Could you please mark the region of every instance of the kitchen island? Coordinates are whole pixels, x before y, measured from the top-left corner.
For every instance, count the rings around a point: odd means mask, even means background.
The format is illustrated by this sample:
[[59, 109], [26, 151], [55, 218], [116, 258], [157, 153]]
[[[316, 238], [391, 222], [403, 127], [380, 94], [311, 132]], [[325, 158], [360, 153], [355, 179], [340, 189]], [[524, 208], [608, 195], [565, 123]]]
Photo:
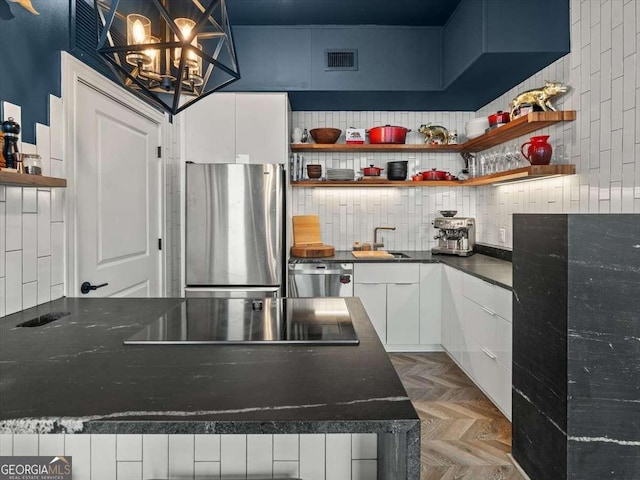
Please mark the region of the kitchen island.
[[[154, 434], [266, 434], [301, 433], [376, 433], [378, 439], [377, 474], [380, 479], [419, 479], [419, 419], [358, 298], [345, 299], [360, 342], [357, 346], [236, 345], [124, 345], [123, 341], [185, 299], [88, 299], [64, 298], [0, 319], [0, 433]], [[51, 312], [66, 312], [70, 314], [45, 325], [31, 328], [16, 328], [17, 324]]]

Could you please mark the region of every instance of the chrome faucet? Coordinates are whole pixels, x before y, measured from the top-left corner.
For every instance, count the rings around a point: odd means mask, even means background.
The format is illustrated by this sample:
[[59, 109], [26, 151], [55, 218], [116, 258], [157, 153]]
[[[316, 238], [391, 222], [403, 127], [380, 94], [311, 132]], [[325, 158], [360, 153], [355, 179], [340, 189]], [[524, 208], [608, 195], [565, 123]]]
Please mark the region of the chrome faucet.
[[384, 243], [382, 242], [378, 242], [378, 231], [381, 230], [388, 230], [395, 231], [397, 227], [375, 227], [374, 230], [374, 237], [373, 250], [377, 250], [384, 247]]

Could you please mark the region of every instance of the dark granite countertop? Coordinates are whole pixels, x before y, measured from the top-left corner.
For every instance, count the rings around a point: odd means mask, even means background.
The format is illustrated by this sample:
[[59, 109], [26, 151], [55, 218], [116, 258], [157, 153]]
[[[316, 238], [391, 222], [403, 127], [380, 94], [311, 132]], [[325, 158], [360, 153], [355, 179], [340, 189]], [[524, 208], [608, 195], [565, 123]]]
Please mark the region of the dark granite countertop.
[[508, 261], [477, 253], [468, 257], [463, 257], [451, 255], [432, 255], [430, 251], [409, 251], [401, 250], [400, 252], [405, 254], [410, 258], [380, 259], [364, 259], [354, 257], [350, 251], [336, 251], [334, 256], [323, 258], [312, 258], [290, 257], [289, 263], [409, 263], [442, 263], [501, 287], [512, 290], [512, 264]]
[[[80, 432], [85, 433], [233, 433], [398, 432], [417, 431], [418, 417], [358, 298], [346, 299], [360, 342], [359, 346], [298, 346], [276, 345], [239, 346], [185, 345], [124, 345], [122, 341], [185, 299], [90, 299], [64, 298], [0, 319], [0, 433]], [[17, 324], [42, 314], [56, 311], [69, 311], [70, 315], [43, 326], [34, 328], [15, 328]]]

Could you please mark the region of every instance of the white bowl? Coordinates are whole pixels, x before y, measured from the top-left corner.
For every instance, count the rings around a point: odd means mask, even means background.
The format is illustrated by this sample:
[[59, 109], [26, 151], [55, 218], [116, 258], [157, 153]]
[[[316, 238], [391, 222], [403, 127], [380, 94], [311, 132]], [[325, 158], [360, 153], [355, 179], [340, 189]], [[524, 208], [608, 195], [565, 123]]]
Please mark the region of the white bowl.
[[479, 118], [472, 119], [465, 123], [465, 133], [468, 138], [474, 138], [484, 133], [487, 128], [489, 128], [489, 120], [485, 117], [481, 117]]

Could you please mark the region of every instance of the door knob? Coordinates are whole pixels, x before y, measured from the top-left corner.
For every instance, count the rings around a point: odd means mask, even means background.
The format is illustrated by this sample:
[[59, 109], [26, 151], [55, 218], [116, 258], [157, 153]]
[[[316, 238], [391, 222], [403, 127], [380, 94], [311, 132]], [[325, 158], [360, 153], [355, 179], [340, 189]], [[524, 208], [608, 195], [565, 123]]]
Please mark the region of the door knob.
[[81, 293], [83, 294], [87, 294], [91, 291], [108, 285], [108, 283], [104, 283], [100, 285], [93, 285], [92, 286], [90, 282], [83, 282], [81, 285]]

